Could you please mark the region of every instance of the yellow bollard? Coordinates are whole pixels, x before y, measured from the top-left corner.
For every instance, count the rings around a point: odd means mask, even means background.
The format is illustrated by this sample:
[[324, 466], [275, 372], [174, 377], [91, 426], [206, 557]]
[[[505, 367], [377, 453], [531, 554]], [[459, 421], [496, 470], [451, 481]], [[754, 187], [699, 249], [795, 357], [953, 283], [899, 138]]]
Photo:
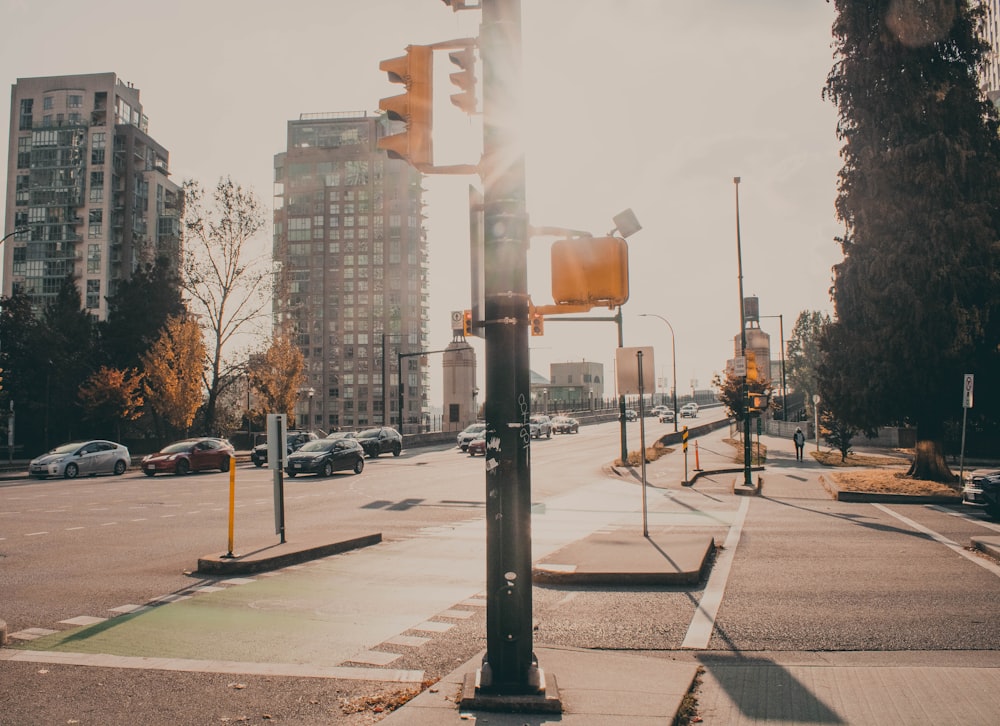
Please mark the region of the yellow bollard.
[[234, 557], [233, 551], [234, 547], [234, 529], [235, 507], [235, 477], [236, 461], [235, 456], [231, 456], [229, 469], [230, 479], [229, 506], [228, 539], [228, 549], [226, 557]]

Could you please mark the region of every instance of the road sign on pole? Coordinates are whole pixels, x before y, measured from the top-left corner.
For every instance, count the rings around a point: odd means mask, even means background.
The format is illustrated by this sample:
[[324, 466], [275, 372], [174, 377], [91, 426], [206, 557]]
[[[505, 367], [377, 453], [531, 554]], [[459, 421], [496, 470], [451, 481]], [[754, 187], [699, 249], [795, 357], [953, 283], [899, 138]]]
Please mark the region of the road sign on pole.
[[964, 409], [973, 408], [973, 398], [974, 378], [974, 374], [964, 374], [963, 391], [963, 401], [962, 405]]

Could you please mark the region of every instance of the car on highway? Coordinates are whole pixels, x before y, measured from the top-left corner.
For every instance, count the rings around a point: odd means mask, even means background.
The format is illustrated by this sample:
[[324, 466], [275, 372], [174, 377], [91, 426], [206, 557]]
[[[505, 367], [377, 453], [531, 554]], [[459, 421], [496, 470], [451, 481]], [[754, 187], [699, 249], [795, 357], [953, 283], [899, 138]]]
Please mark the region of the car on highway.
[[467, 445], [467, 451], [470, 456], [482, 455], [485, 456], [487, 447], [486, 442], [486, 431], [484, 430], [475, 436]]
[[562, 415], [552, 417], [551, 422], [553, 433], [560, 433], [565, 434], [569, 433], [576, 434], [579, 430], [579, 421], [575, 418]]
[[1000, 470], [976, 470], [967, 475], [965, 484], [962, 491], [962, 500], [964, 504], [984, 509], [987, 515], [993, 519], [1000, 520]]
[[530, 434], [531, 438], [539, 439], [542, 437], [551, 438], [552, 434], [552, 425], [551, 420], [547, 415], [541, 414], [536, 414], [531, 416], [529, 420]]
[[329, 477], [335, 471], [350, 470], [359, 475], [364, 469], [365, 452], [355, 438], [346, 437], [317, 439], [307, 442], [294, 452], [288, 455], [285, 470], [289, 477], [310, 473], [318, 476]]
[[636, 411], [632, 409], [626, 409], [625, 414], [625, 420], [629, 422], [638, 421], [638, 415]]
[[399, 457], [402, 447], [402, 436], [398, 431], [390, 427], [376, 427], [362, 431], [356, 435], [356, 439], [360, 444], [368, 457], [375, 458], [384, 453], [391, 453], [395, 456]]
[[479, 434], [486, 430], [486, 423], [475, 423], [468, 426], [461, 432], [457, 435], [457, 444], [462, 451], [466, 451], [469, 443], [473, 439]]
[[36, 478], [59, 477], [73, 479], [79, 476], [92, 476], [100, 474], [123, 475], [131, 464], [130, 452], [125, 446], [115, 442], [104, 440], [90, 440], [65, 443], [30, 461], [28, 469], [29, 475]]
[[676, 415], [673, 409], [668, 408], [662, 411], [661, 411], [658, 417], [659, 422], [664, 423], [673, 423], [676, 419]]
[[692, 418], [698, 416], [699, 408], [697, 403], [690, 402], [685, 404], [681, 407], [680, 414], [681, 417], [688, 417]]
[[[286, 432], [286, 457], [306, 443], [310, 441], [316, 440], [320, 437], [311, 431], [305, 431], [294, 430]], [[268, 446], [266, 440], [253, 447], [250, 457], [255, 466], [261, 467], [268, 462]]]
[[180, 476], [193, 472], [209, 470], [229, 471], [231, 460], [235, 453], [234, 448], [227, 440], [214, 437], [202, 437], [180, 440], [163, 447], [159, 452], [142, 457], [141, 467], [144, 474], [151, 477], [159, 473], [170, 473]]

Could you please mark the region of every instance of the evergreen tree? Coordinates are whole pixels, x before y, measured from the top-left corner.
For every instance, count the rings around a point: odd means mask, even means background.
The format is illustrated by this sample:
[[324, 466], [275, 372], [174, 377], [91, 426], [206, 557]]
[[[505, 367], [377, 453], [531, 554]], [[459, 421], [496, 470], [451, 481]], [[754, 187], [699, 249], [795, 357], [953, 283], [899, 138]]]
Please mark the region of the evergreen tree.
[[787, 366], [787, 380], [792, 389], [803, 394], [807, 414], [810, 418], [814, 415], [812, 396], [819, 392], [819, 368], [822, 358], [820, 343], [825, 326], [830, 323], [830, 316], [819, 311], [804, 311], [799, 314], [788, 342], [786, 362]]
[[38, 352], [43, 358], [46, 372], [45, 393], [45, 424], [43, 437], [47, 446], [82, 435], [82, 410], [78, 403], [78, 390], [94, 370], [95, 328], [93, 318], [82, 306], [80, 292], [73, 275], [67, 275], [62, 281], [56, 296], [46, 304], [41, 320], [45, 333], [37, 342]]
[[[977, 384], [1000, 369], [997, 351], [1000, 331], [1000, 141], [997, 112], [980, 91], [977, 75], [987, 49], [977, 32], [983, 8], [960, 0], [836, 0], [837, 17], [833, 28], [836, 56], [824, 93], [839, 106], [838, 136], [844, 141], [836, 210], [846, 229], [840, 241], [845, 259], [834, 268], [833, 298], [837, 315], [823, 336], [824, 361], [820, 370], [823, 400], [843, 423], [869, 432], [883, 424], [912, 424], [917, 430], [917, 448], [910, 474], [920, 479], [952, 480], [940, 443], [947, 419], [959, 416], [962, 373], [979, 373]], [[996, 411], [996, 386], [982, 391], [984, 404]]]
[[166, 258], [159, 258], [153, 265], [148, 264], [135, 271], [130, 279], [120, 282], [114, 295], [107, 297], [108, 313], [106, 321], [99, 324], [99, 329], [103, 360], [108, 365], [122, 370], [138, 366], [140, 357], [157, 337], [170, 316], [182, 316], [186, 310], [182, 297], [179, 276]]

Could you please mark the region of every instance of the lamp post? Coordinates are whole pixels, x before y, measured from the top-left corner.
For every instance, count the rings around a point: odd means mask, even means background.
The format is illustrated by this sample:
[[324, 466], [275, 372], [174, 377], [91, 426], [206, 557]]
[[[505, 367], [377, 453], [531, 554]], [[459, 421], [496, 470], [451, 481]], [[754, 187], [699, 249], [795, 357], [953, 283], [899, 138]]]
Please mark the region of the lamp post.
[[676, 360], [675, 341], [674, 331], [669, 321], [663, 316], [656, 314], [640, 314], [640, 317], [655, 317], [660, 319], [667, 325], [671, 335], [672, 363], [672, 397], [674, 413], [674, 424], [675, 434], [678, 430], [677, 395]]
[[[745, 358], [747, 343], [746, 335], [744, 302], [741, 239], [739, 209], [739, 189], [740, 177], [734, 177], [736, 212], [736, 232], [738, 267], [739, 306], [741, 346], [740, 356]], [[745, 373], [744, 375], [740, 398], [744, 413], [744, 486], [752, 487], [751, 465], [750, 410], [747, 399], [748, 386]]]
[[782, 420], [787, 422], [786, 394], [787, 395], [785, 371], [785, 346], [783, 332], [783, 314], [776, 315], [760, 315], [761, 318], [779, 318], [779, 332], [781, 343], [781, 355], [780, 359], [781, 363], [781, 375], [782, 379], [781, 383], [782, 399]]
[[307, 425], [306, 430], [312, 430], [312, 406], [313, 398], [315, 394], [315, 389], [311, 387], [306, 391], [308, 397], [307, 418]]
[[475, 386], [472, 390], [473, 404], [473, 422], [479, 421], [478, 411], [478, 407], [477, 400], [479, 392], [479, 388]]

